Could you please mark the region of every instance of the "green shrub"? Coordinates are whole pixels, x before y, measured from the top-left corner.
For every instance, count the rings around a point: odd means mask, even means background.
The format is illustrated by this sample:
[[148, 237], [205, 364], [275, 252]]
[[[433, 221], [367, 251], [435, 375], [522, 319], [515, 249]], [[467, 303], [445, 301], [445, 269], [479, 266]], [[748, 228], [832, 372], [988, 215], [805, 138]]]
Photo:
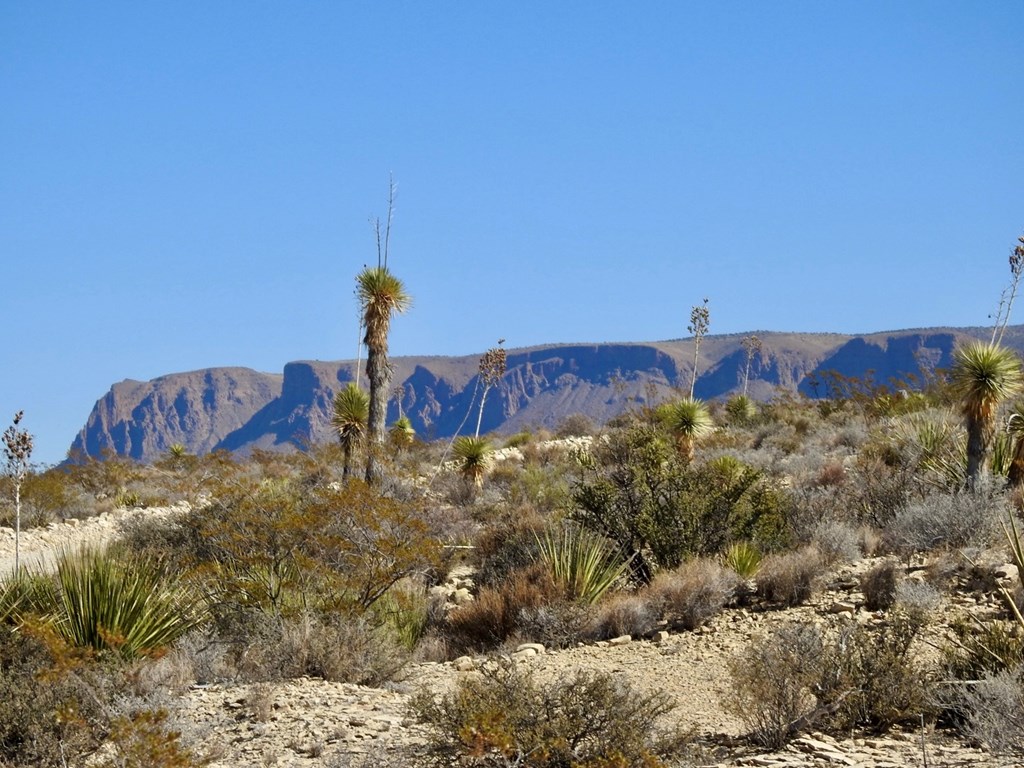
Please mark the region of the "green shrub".
[[574, 487], [572, 519], [614, 541], [630, 559], [632, 579], [641, 584], [649, 584], [656, 570], [676, 568], [689, 557], [717, 555], [734, 540], [750, 540], [773, 548], [788, 539], [791, 502], [787, 494], [767, 479], [761, 471], [725, 455], [703, 464], [688, 463], [677, 454], [668, 438], [651, 425], [637, 424], [601, 443], [595, 451], [597, 468]]
[[439, 766], [465, 765], [502, 767], [514, 765], [532, 768], [594, 767], [651, 768], [667, 765], [660, 759], [680, 750], [679, 739], [656, 739], [655, 723], [673, 708], [663, 694], [640, 695], [608, 674], [583, 671], [544, 686], [514, 667], [494, 667], [478, 677], [462, 678], [454, 691], [439, 698], [421, 692], [411, 703], [415, 716], [431, 730], [426, 753], [420, 764]]
[[957, 619], [949, 624], [951, 635], [943, 651], [943, 663], [949, 675], [955, 679], [966, 680], [979, 679], [987, 674], [994, 674], [1019, 668], [1024, 662], [1024, 638], [1016, 631], [1014, 623], [998, 620], [982, 621], [973, 617]]

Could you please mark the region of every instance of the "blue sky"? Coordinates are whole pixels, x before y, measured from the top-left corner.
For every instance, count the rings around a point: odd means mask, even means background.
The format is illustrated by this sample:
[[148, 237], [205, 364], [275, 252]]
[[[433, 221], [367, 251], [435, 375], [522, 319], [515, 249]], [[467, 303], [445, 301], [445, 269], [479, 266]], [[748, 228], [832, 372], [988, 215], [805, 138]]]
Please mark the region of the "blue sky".
[[684, 337], [690, 306], [709, 296], [712, 334], [758, 330], [860, 332], [938, 325], [984, 325], [1008, 276], [1005, 257], [1024, 228], [1024, 73], [1019, 56], [1024, 3], [1007, 2], [449, 2], [7, 2], [0, 3], [0, 301], [5, 339], [0, 348], [0, 427], [21, 407], [41, 461], [59, 461], [96, 400], [116, 381], [225, 364], [279, 372], [287, 360], [354, 358], [357, 333], [354, 274], [377, 257], [369, 218], [385, 215], [389, 172], [399, 184], [390, 263], [416, 300], [412, 311], [392, 325], [394, 354], [479, 353], [503, 336], [511, 347], [550, 342], [639, 341]]

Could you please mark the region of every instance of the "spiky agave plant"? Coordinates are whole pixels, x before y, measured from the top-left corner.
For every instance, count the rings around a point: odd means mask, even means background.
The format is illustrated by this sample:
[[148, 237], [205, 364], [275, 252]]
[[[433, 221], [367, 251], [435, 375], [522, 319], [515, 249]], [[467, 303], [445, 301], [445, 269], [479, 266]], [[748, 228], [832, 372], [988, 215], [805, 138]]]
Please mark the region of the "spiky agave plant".
[[548, 531], [537, 540], [542, 560], [548, 568], [554, 580], [565, 592], [568, 597], [589, 604], [596, 603], [626, 572], [630, 562], [607, 539], [586, 529], [578, 527], [565, 527], [559, 535]]
[[366, 433], [369, 415], [369, 396], [353, 382], [348, 382], [345, 388], [335, 395], [333, 406], [332, 425], [337, 432], [343, 453], [343, 478], [347, 480], [351, 472], [351, 460], [353, 449]]
[[457, 463], [460, 472], [467, 481], [477, 488], [482, 487], [484, 478], [493, 461], [493, 449], [488, 439], [477, 437], [463, 436], [456, 439], [453, 444], [452, 453]]
[[705, 403], [699, 399], [685, 398], [678, 401], [666, 404], [659, 410], [659, 415], [674, 437], [680, 454], [688, 462], [693, 459], [695, 442], [713, 431], [714, 423]]
[[126, 658], [145, 656], [160, 650], [202, 622], [204, 618], [202, 604], [188, 589], [174, 583], [160, 562], [116, 549], [103, 550], [83, 547], [76, 551], [64, 550], [57, 559], [58, 592], [55, 610], [57, 631], [72, 644], [97, 650], [111, 650]]
[[972, 342], [956, 348], [951, 375], [951, 383], [954, 394], [959, 398], [967, 435], [967, 486], [974, 489], [984, 469], [986, 456], [993, 437], [996, 411], [1001, 402], [1020, 393], [1024, 385], [1020, 361], [1013, 351], [998, 345], [979, 342]]

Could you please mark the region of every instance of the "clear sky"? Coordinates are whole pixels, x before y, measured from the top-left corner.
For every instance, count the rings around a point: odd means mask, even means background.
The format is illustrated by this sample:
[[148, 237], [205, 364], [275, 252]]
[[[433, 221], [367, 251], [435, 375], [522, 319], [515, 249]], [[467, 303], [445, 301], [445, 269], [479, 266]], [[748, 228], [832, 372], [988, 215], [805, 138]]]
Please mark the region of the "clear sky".
[[377, 259], [370, 217], [385, 215], [389, 172], [398, 186], [390, 265], [416, 299], [412, 311], [393, 323], [394, 354], [477, 354], [504, 337], [510, 347], [552, 342], [646, 341], [685, 337], [690, 306], [709, 296], [712, 334], [757, 330], [863, 332], [938, 325], [984, 325], [1008, 276], [1006, 256], [1024, 226], [1024, 66], [1020, 58], [1024, 5], [1020, 0], [894, 2], [468, 2], [67, 2], [0, 0], [0, 314], [0, 429], [20, 407], [37, 439], [36, 460], [59, 462], [93, 405], [116, 382], [223, 364], [279, 372], [288, 360], [353, 358], [356, 351], [355, 273]]

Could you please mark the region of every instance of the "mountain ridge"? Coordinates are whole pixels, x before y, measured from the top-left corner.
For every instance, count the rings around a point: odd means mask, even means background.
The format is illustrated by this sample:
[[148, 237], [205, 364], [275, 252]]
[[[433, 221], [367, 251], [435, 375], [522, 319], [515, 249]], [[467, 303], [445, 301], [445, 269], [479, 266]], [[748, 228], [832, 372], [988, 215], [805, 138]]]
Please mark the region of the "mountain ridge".
[[[221, 449], [245, 453], [255, 450], [291, 450], [334, 439], [330, 423], [333, 395], [356, 376], [356, 361], [297, 360], [285, 364], [281, 373], [265, 373], [242, 367], [218, 367], [163, 375], [148, 381], [125, 380], [115, 384], [96, 404], [68, 452], [98, 457], [109, 451], [144, 461], [154, 460], [176, 442], [199, 454]], [[694, 338], [646, 342], [559, 343], [508, 349], [508, 370], [485, 401], [482, 430], [506, 433], [539, 426], [553, 427], [569, 414], [580, 413], [600, 424], [653, 397], [660, 400], [688, 389], [693, 370]], [[864, 377], [871, 370], [875, 381], [949, 367], [956, 344], [965, 339], [987, 339], [992, 329], [938, 327], [875, 332], [866, 334], [755, 332], [763, 345], [752, 361], [748, 394], [763, 401], [781, 390], [815, 397], [813, 373], [833, 370], [845, 376]], [[479, 353], [453, 356], [404, 356], [392, 358], [394, 395], [389, 401], [388, 422], [404, 413], [422, 438], [450, 437], [477, 407]], [[747, 356], [741, 342], [751, 333], [706, 335], [700, 346], [695, 396], [707, 399], [723, 398], [740, 391]], [[1019, 351], [1024, 350], [1024, 326], [1008, 327], [1004, 343]]]

